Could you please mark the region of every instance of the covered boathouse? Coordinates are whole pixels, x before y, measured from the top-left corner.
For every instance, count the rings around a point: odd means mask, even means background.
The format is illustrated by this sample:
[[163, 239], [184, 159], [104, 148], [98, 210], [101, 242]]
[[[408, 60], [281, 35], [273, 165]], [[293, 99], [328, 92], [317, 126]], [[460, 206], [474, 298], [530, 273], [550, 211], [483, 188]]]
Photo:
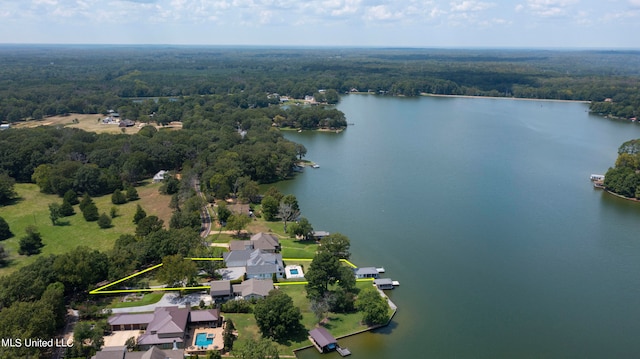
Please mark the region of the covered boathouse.
[[337, 341], [324, 327], [319, 327], [309, 331], [309, 336], [311, 341], [318, 350], [322, 353], [326, 353], [335, 350], [338, 346]]
[[309, 331], [309, 338], [312, 343], [320, 353], [327, 353], [336, 350], [342, 357], [347, 356], [352, 353], [346, 348], [342, 348], [338, 345], [337, 341], [324, 327], [319, 327]]

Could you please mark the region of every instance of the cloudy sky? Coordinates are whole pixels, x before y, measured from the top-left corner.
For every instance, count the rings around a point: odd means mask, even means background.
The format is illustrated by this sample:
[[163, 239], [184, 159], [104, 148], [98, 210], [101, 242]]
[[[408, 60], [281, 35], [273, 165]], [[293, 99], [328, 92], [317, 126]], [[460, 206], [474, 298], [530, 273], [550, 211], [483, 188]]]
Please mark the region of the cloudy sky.
[[478, 47], [592, 48], [640, 48], [640, 0], [266, 0], [0, 0], [0, 43], [161, 44], [343, 46]]

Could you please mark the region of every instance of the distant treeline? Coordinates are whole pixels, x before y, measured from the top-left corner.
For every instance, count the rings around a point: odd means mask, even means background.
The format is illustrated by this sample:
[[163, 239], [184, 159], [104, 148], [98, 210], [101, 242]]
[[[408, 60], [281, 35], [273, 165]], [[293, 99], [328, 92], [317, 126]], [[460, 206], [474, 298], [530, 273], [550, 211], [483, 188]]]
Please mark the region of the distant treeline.
[[432, 49], [299, 49], [132, 46], [17, 46], [3, 45], [0, 55], [0, 120], [10, 122], [67, 113], [105, 113], [110, 109], [117, 109], [133, 119], [141, 119], [155, 112], [159, 122], [190, 119], [190, 112], [179, 109], [180, 105], [145, 101], [132, 102], [132, 98], [231, 95], [233, 105], [242, 108], [260, 108], [279, 103], [277, 97], [266, 96], [274, 93], [295, 98], [313, 95], [330, 103], [338, 101], [333, 92], [319, 92], [323, 89], [343, 93], [353, 90], [393, 95], [414, 96], [424, 93], [456, 95], [491, 96], [592, 101], [592, 111], [622, 117], [634, 117], [640, 107], [640, 52], [630, 51], [462, 50]]

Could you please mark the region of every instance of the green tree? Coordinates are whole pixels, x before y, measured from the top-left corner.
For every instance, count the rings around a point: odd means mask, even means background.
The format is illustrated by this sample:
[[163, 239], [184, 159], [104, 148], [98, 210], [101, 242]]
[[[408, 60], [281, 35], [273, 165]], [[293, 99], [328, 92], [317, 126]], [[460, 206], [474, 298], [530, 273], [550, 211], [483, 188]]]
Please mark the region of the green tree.
[[326, 252], [331, 254], [341, 259], [349, 259], [350, 255], [350, 241], [348, 237], [340, 233], [336, 232], [329, 235], [321, 239], [318, 249], [319, 252]]
[[227, 319], [226, 322], [225, 327], [222, 334], [223, 336], [223, 340], [224, 350], [228, 352], [232, 350], [233, 348], [234, 341], [236, 340], [236, 337], [234, 333], [235, 327], [234, 323], [231, 319]]
[[267, 195], [263, 198], [261, 202], [262, 206], [262, 214], [267, 221], [274, 221], [278, 213], [279, 202], [276, 198]]
[[85, 246], [79, 246], [74, 249], [66, 253], [56, 256], [51, 267], [57, 279], [64, 284], [65, 290], [67, 295], [73, 294], [77, 295], [88, 290], [93, 285], [108, 278], [109, 259], [106, 254]]
[[84, 212], [84, 208], [88, 206], [90, 204], [94, 203], [92, 199], [88, 193], [85, 193], [82, 199], [79, 203], [79, 209], [83, 212]]
[[194, 283], [198, 271], [196, 265], [192, 260], [184, 258], [181, 254], [176, 254], [167, 256], [162, 259], [163, 266], [159, 270], [157, 276], [160, 281], [170, 287], [185, 286]]
[[4, 173], [0, 173], [0, 205], [7, 204], [17, 196], [17, 194], [15, 191], [15, 180], [11, 177]]
[[382, 297], [376, 289], [372, 287], [365, 287], [359, 294], [355, 304], [356, 308], [363, 313], [363, 322], [368, 325], [379, 325], [387, 323], [389, 319], [389, 307], [386, 300]]
[[220, 203], [217, 207], [217, 214], [218, 220], [221, 225], [224, 225], [227, 221], [231, 215], [232, 213], [227, 207], [225, 203]]
[[328, 252], [319, 252], [314, 257], [305, 275], [308, 283], [306, 286], [307, 293], [307, 297], [311, 299], [318, 299], [323, 297], [329, 291], [329, 286], [336, 283], [340, 276], [340, 263], [338, 257]]
[[98, 224], [100, 228], [105, 229], [112, 227], [112, 222], [111, 217], [110, 217], [105, 213], [103, 212], [99, 217], [97, 221]]
[[307, 152], [307, 150], [305, 146], [301, 144], [297, 143], [293, 146], [295, 146], [296, 155], [298, 156], [299, 160], [303, 160], [301, 159], [306, 156]]
[[302, 316], [299, 308], [294, 306], [292, 298], [285, 293], [276, 289], [270, 291], [268, 296], [258, 301], [254, 308], [254, 315], [259, 329], [264, 337], [268, 337], [280, 342], [299, 334], [304, 328], [301, 323]]
[[65, 217], [74, 215], [76, 213], [75, 212], [72, 205], [65, 199], [63, 199], [63, 201], [61, 205], [60, 206], [60, 214]]
[[29, 256], [40, 253], [41, 248], [44, 246], [41, 236], [36, 227], [32, 226], [28, 226], [26, 229], [26, 235], [20, 239], [19, 244], [19, 249], [18, 253], [21, 255], [25, 255]]
[[292, 223], [287, 230], [288, 234], [293, 238], [298, 237], [302, 237], [303, 240], [307, 240], [313, 236], [313, 228], [311, 224], [305, 217], [301, 217], [298, 222]]
[[9, 225], [3, 217], [0, 217], [0, 241], [13, 237], [13, 234], [10, 229]]
[[7, 266], [8, 262], [9, 253], [6, 251], [2, 245], [0, 245], [0, 268]]
[[125, 345], [127, 349], [127, 350], [131, 351], [135, 350], [137, 346], [136, 338], [137, 337], [133, 336], [131, 337], [130, 337], [126, 340]]
[[238, 193], [240, 198], [244, 201], [247, 201], [251, 203], [255, 203], [259, 197], [259, 191], [260, 191], [258, 183], [249, 179], [248, 177], [243, 177], [240, 183], [239, 189]]
[[139, 199], [139, 195], [135, 187], [132, 186], [128, 186], [126, 189], [126, 197], [127, 201], [134, 201]]
[[96, 221], [99, 219], [99, 212], [97, 207], [93, 201], [89, 203], [82, 209], [83, 216], [85, 220], [89, 222]]
[[161, 230], [163, 227], [164, 222], [156, 216], [152, 215], [152, 216], [145, 217], [140, 220], [137, 225], [135, 232], [137, 236], [144, 237], [154, 232]]
[[116, 189], [113, 193], [111, 197], [111, 199], [112, 203], [117, 205], [126, 203], [127, 201], [127, 199], [124, 193], [123, 193], [118, 189]]
[[268, 340], [264, 339], [257, 341], [255, 339], [249, 338], [248, 340], [244, 341], [243, 345], [235, 349], [233, 354], [234, 358], [241, 359], [279, 359], [278, 349], [275, 344]]
[[240, 235], [242, 230], [251, 222], [251, 218], [247, 215], [243, 213], [238, 214], [233, 214], [229, 217], [225, 227], [229, 230], [236, 231], [236, 236]]
[[146, 212], [143, 209], [138, 203], [136, 206], [136, 212], [134, 213], [133, 222], [134, 224], [138, 224], [140, 221], [141, 220], [147, 216]]
[[79, 203], [78, 196], [76, 192], [72, 189], [71, 189], [67, 191], [66, 191], [63, 198], [64, 200], [65, 201], [72, 205], [75, 205]]
[[55, 203], [51, 203], [48, 205], [49, 211], [49, 217], [51, 221], [54, 226], [57, 224], [58, 219], [62, 217], [61, 208], [60, 204]]
[[166, 174], [162, 182], [164, 182], [163, 183], [159, 190], [162, 194], [172, 195], [176, 193], [180, 190], [180, 180], [179, 180], [174, 176], [173, 176]]
[[270, 186], [265, 193], [265, 197], [268, 196], [270, 196], [276, 199], [278, 205], [284, 196], [279, 190], [277, 187], [273, 186]]

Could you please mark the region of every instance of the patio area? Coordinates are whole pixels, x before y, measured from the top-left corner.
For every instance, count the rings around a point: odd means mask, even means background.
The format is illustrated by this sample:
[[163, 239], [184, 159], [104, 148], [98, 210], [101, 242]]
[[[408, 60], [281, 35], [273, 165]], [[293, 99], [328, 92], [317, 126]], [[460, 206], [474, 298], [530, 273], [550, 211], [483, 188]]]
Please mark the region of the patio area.
[[123, 331], [115, 331], [108, 335], [103, 336], [104, 342], [103, 347], [117, 346], [125, 346], [127, 340], [131, 337], [137, 338], [141, 334], [141, 330], [127, 330]]

